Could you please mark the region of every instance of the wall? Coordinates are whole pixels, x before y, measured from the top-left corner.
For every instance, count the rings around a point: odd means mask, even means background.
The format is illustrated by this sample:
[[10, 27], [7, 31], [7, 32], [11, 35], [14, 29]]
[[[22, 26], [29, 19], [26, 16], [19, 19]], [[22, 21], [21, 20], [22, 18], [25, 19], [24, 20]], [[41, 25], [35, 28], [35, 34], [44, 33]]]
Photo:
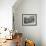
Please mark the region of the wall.
[[[22, 32], [23, 33], [23, 37], [26, 39], [27, 38], [35, 41], [36, 46], [41, 46], [41, 32], [40, 34], [41, 30], [41, 12], [40, 14], [41, 10], [40, 12], [41, 8], [41, 1], [39, 0], [22, 0], [22, 3], [21, 0], [17, 2], [20, 2], [18, 3], [20, 4], [16, 3], [15, 4], [13, 7], [14, 20], [16, 20], [14, 22], [15, 26], [15, 30], [19, 31], [17, 32]], [[37, 14], [37, 26], [22, 26], [22, 14]]]
[[41, 38], [42, 42], [42, 46], [46, 46], [46, 0], [42, 0], [41, 3], [41, 37], [42, 39]]
[[6, 27], [10, 29], [12, 28], [12, 8], [13, 4], [17, 1], [15, 0], [0, 0], [0, 27]]

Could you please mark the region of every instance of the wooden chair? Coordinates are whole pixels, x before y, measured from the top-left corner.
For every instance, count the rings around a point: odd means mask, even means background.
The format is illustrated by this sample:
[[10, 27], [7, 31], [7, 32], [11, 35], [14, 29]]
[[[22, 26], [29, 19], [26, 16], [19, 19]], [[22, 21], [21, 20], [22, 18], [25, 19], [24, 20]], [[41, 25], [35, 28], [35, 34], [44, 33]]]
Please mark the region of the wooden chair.
[[25, 42], [25, 46], [35, 46], [35, 43], [31, 40], [26, 40]]
[[21, 46], [22, 42], [22, 33], [15, 33], [15, 38], [16, 46]]

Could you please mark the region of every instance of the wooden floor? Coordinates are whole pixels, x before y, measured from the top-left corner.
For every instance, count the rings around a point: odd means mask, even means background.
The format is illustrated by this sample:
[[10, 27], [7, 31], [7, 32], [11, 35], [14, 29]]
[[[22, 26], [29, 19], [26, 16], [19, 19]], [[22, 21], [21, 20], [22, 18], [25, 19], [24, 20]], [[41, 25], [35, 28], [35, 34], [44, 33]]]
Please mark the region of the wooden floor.
[[0, 46], [16, 46], [15, 43], [15, 39], [11, 40], [6, 40], [6, 42], [2, 43]]

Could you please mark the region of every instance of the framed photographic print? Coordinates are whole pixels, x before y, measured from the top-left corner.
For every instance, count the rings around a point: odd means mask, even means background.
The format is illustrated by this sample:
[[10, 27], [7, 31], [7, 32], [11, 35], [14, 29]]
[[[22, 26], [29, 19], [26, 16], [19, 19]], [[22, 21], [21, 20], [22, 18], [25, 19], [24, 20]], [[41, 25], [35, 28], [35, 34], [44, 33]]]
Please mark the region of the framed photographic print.
[[37, 14], [22, 14], [22, 26], [36, 26], [37, 24]]

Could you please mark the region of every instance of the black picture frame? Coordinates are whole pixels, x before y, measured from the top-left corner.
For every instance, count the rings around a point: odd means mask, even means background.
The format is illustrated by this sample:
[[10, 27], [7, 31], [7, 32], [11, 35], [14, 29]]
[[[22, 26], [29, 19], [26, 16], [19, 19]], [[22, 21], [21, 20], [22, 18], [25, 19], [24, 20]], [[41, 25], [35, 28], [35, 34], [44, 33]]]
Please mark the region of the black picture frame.
[[37, 24], [37, 14], [22, 14], [22, 26], [36, 26]]

